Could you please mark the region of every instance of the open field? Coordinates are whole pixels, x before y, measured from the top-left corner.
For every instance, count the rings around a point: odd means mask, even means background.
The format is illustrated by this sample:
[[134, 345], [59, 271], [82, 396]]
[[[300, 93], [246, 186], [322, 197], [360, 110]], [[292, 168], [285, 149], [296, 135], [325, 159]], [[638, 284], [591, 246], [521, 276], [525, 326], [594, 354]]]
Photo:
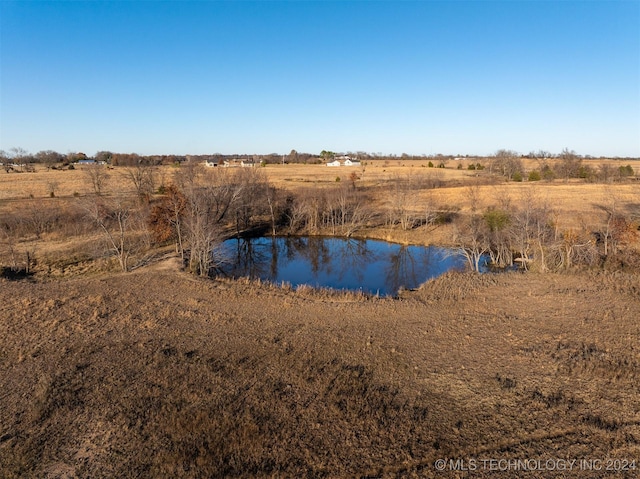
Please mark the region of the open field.
[[[468, 179], [476, 177], [476, 171], [467, 170], [469, 163], [488, 165], [488, 159], [475, 159], [450, 160], [446, 162], [446, 168], [428, 168], [429, 160], [404, 160], [400, 159], [396, 161], [380, 160], [369, 160], [359, 167], [328, 167], [324, 164], [316, 165], [289, 164], [283, 165], [268, 165], [269, 175], [276, 183], [283, 182], [289, 183], [334, 182], [336, 177], [340, 176], [342, 180], [347, 180], [350, 174], [355, 171], [359, 176], [363, 176], [364, 182], [377, 182], [387, 180], [395, 176], [414, 175], [436, 176], [446, 180], [468, 181]], [[630, 164], [636, 173], [640, 175], [640, 162], [606, 159], [598, 159], [596, 160], [583, 160], [583, 164], [596, 169], [603, 164], [616, 168]], [[523, 159], [523, 165], [527, 171], [539, 168], [541, 162], [531, 159]], [[556, 160], [547, 160], [550, 165], [554, 164]], [[457, 165], [462, 165], [462, 169], [458, 169]], [[431, 162], [437, 164], [437, 159]]]
[[[351, 174], [355, 172], [364, 186], [378, 185], [398, 177], [411, 176], [429, 178], [449, 183], [474, 183], [478, 177], [484, 175], [479, 171], [466, 170], [469, 163], [481, 162], [486, 165], [488, 159], [470, 160], [448, 160], [445, 168], [428, 168], [426, 160], [404, 160], [392, 161], [370, 160], [360, 167], [328, 167], [323, 164], [269, 164], [263, 170], [277, 187], [288, 188], [313, 185], [334, 184], [337, 176], [343, 181], [348, 181]], [[48, 186], [52, 181], [58, 184], [56, 196], [71, 196], [75, 193], [82, 194], [92, 193], [92, 189], [86, 178], [86, 166], [79, 166], [74, 170], [47, 170], [44, 166], [37, 165], [34, 173], [6, 173], [0, 170], [0, 199], [23, 198], [32, 196], [39, 197], [49, 196]], [[116, 191], [133, 190], [126, 173], [127, 167], [116, 167], [108, 170], [110, 178], [107, 190]], [[640, 162], [607, 159], [582, 160], [584, 164], [594, 169], [605, 163], [615, 169], [621, 166], [631, 165], [636, 175], [640, 175]], [[172, 166], [164, 166], [159, 168], [158, 182], [170, 183], [179, 169]], [[524, 159], [523, 165], [527, 171], [538, 168], [540, 163], [536, 160]], [[548, 160], [549, 164], [553, 165], [555, 160]], [[458, 164], [462, 165], [463, 169], [457, 169]], [[540, 181], [540, 185], [549, 184]]]
[[[369, 161], [364, 167], [328, 167], [324, 165], [300, 165], [296, 164], [272, 165], [260, 169], [274, 186], [285, 191], [294, 191], [304, 188], [329, 188], [337, 186], [336, 177], [349, 184], [351, 173], [357, 174], [356, 187], [374, 192], [372, 202], [379, 208], [390, 201], [389, 185], [398, 180], [410, 180], [426, 188], [416, 196], [416, 200], [428, 200], [436, 205], [458, 208], [464, 212], [470, 209], [469, 188], [475, 185], [480, 209], [496, 205], [507, 198], [515, 203], [529, 201], [532, 197], [551, 206], [562, 226], [574, 228], [601, 215], [601, 207], [615, 201], [623, 207], [640, 205], [640, 184], [636, 181], [610, 184], [588, 183], [579, 180], [543, 182], [507, 182], [487, 176], [481, 172], [455, 169], [455, 161], [449, 161], [446, 168], [426, 168], [426, 161], [399, 161], [395, 162]], [[90, 195], [94, 192], [82, 166], [74, 170], [47, 170], [41, 167], [34, 173], [0, 173], [0, 200], [14, 200], [50, 198], [51, 184], [55, 184], [55, 196], [59, 198], [70, 198]], [[135, 194], [135, 190], [127, 174], [127, 167], [118, 167], [107, 171], [109, 177], [104, 190], [105, 195]], [[167, 185], [172, 183], [179, 168], [165, 166], [158, 169], [156, 183]], [[616, 167], [623, 165], [619, 160], [583, 160], [591, 163], [594, 168], [603, 163], [609, 163]], [[535, 160], [528, 160], [532, 169], [535, 165]], [[640, 170], [640, 165], [633, 165], [636, 171]], [[15, 200], [4, 205], [16, 205]], [[468, 161], [460, 160], [465, 167]]]
[[446, 275], [396, 300], [287, 290], [242, 282], [199, 280], [181, 271], [172, 260], [130, 273], [39, 283], [0, 281], [0, 469], [4, 478], [53, 477], [413, 477], [558, 478], [558, 471], [500, 472], [479, 466], [473, 474], [434, 468], [436, 459], [554, 460], [602, 461], [625, 471], [568, 469], [561, 478], [637, 477], [640, 457], [640, 324], [640, 284], [637, 277], [623, 274], [569, 274]]

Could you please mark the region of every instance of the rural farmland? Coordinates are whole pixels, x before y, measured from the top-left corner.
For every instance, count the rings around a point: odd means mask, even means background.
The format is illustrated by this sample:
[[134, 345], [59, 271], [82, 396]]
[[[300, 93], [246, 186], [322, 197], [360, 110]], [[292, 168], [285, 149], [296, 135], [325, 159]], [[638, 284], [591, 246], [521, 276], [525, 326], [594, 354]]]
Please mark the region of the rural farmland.
[[[594, 459], [618, 468], [616, 477], [636, 477], [640, 446], [640, 404], [637, 400], [640, 363], [639, 163], [605, 159], [580, 161], [594, 176], [538, 179], [539, 161], [524, 159], [522, 181], [501, 174], [496, 157], [473, 161], [448, 161], [441, 169], [419, 160], [370, 160], [357, 167], [328, 168], [323, 164], [269, 164], [247, 168], [207, 168], [200, 160], [168, 165], [79, 165], [0, 174], [1, 257], [0, 369], [4, 387], [0, 400], [0, 469], [5, 477], [461, 477], [461, 467], [475, 466], [473, 477], [513, 477], [513, 471], [490, 467], [503, 461], [576, 461], [566, 477], [609, 477]], [[447, 246], [467, 261], [467, 272], [451, 272], [390, 297], [215, 276], [218, 246], [229, 236], [283, 236], [377, 238], [396, 243]], [[511, 272], [480, 274], [473, 271], [473, 256], [480, 253], [498, 269], [517, 269]], [[536, 469], [530, 477], [556, 477], [557, 471]]]
[[0, 479], [307, 479], [636, 479], [640, 474], [640, 2], [624, 0], [466, 1], [261, 1], [8, 1], [0, 1]]

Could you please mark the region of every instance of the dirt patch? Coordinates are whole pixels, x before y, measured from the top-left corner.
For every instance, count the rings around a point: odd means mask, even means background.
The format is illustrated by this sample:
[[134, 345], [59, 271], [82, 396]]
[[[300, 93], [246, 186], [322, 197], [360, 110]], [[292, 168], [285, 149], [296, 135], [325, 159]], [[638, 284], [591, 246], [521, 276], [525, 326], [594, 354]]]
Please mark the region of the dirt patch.
[[[44, 283], [0, 280], [0, 378], [0, 468], [4, 477], [469, 477], [458, 471], [435, 471], [437, 458], [541, 459], [554, 458], [601, 460], [608, 457], [633, 460], [640, 457], [640, 340], [638, 276], [614, 274], [540, 275], [505, 274], [500, 275], [448, 274], [394, 300], [330, 295], [305, 289], [298, 292], [250, 282], [200, 280], [178, 271], [171, 259], [129, 273]], [[514, 477], [514, 472], [479, 470], [472, 477]], [[557, 477], [557, 471], [538, 471], [529, 477]], [[615, 477], [636, 477], [638, 470], [621, 472]], [[563, 477], [585, 477], [584, 471], [574, 470]], [[606, 477], [605, 471], [596, 471], [588, 477]]]

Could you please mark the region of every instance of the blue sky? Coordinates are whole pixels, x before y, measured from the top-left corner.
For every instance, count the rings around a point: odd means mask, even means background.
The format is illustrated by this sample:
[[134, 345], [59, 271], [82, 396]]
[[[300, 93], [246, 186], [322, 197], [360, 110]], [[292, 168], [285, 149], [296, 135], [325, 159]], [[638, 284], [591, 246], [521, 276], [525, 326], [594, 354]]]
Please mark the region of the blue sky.
[[541, 149], [557, 153], [567, 146], [581, 154], [640, 157], [640, 3], [636, 1], [394, 1], [291, 1], [285, 2], [179, 1], [41, 2], [0, 0], [0, 150], [19, 146], [33, 153], [49, 148], [60, 152], [81, 151], [91, 155], [100, 150], [146, 154], [271, 153], [338, 151], [361, 151], [400, 154], [490, 154], [504, 147], [524, 153]]

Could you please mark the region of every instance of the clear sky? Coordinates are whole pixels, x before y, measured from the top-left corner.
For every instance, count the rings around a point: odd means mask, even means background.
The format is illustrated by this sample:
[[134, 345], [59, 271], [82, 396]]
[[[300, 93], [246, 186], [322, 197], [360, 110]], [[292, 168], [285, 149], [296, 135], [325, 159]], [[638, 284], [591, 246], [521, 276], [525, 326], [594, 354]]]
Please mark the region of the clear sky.
[[49, 2], [0, 0], [0, 150], [18, 146], [34, 153], [48, 148], [62, 153], [81, 151], [91, 155], [100, 150], [145, 154], [270, 153], [337, 151], [362, 151], [389, 154], [490, 154], [503, 147], [523, 153], [541, 149], [557, 153], [566, 147], [581, 154], [640, 157], [640, 1], [329, 1], [197, 1], [59, 1]]

